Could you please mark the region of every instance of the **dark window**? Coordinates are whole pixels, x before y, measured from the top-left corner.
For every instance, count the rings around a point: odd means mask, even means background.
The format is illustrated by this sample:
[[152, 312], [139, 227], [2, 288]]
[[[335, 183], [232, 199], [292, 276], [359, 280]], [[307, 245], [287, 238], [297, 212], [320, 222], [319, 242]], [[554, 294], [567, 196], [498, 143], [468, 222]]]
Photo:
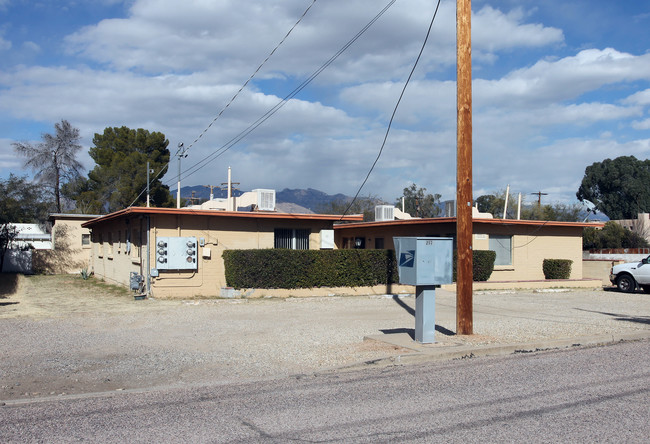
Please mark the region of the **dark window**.
[[293, 229], [279, 228], [274, 230], [274, 248], [296, 249], [301, 250], [309, 250], [309, 240], [310, 230], [306, 229]]
[[375, 249], [383, 249], [385, 248], [384, 243], [384, 238], [375, 238]]

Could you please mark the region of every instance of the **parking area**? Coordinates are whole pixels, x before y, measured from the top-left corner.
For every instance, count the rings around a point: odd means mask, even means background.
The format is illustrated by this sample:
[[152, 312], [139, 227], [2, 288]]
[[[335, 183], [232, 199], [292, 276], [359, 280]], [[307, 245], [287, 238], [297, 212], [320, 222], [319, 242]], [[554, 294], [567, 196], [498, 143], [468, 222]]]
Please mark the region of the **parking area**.
[[[413, 296], [377, 296], [241, 299], [150, 300], [136, 301], [128, 291], [72, 276], [32, 276], [18, 278], [14, 285], [4, 285], [0, 291], [0, 354], [4, 357], [0, 366], [0, 400], [153, 387], [163, 385], [183, 385], [217, 381], [227, 383], [324, 371], [389, 357], [409, 355], [418, 351], [387, 342], [363, 340], [368, 336], [406, 334], [413, 335], [415, 301]], [[474, 336], [455, 336], [455, 293], [436, 291], [436, 343], [426, 346], [431, 349], [460, 346], [484, 347], [493, 345], [632, 332], [648, 332], [650, 328], [650, 297], [642, 293], [621, 293], [613, 291], [556, 289], [552, 291], [481, 291], [474, 294]]]

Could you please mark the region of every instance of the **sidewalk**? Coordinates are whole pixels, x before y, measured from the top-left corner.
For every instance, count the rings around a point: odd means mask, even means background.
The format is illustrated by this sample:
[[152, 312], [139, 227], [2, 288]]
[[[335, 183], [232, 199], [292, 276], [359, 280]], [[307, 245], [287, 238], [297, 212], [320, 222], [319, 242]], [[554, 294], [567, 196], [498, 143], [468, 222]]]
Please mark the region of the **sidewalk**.
[[[610, 289], [590, 291], [584, 290], [489, 291], [473, 293], [474, 335], [464, 336], [455, 336], [455, 293], [439, 289], [436, 292], [436, 325], [435, 344], [422, 344], [414, 341], [414, 326], [404, 329], [398, 329], [364, 337], [365, 341], [376, 341], [409, 350], [409, 353], [374, 361], [374, 365], [382, 365], [519, 353], [583, 346], [598, 345], [628, 340], [650, 339], [650, 295], [641, 293], [629, 294], [620, 293]], [[401, 299], [394, 297], [396, 302], [414, 315], [411, 302], [404, 302], [414, 297]]]

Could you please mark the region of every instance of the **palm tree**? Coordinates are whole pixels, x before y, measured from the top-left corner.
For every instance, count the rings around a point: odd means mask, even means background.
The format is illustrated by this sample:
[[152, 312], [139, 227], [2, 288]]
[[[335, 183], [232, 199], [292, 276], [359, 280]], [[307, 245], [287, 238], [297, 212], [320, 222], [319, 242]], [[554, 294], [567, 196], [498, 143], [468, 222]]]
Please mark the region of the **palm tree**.
[[55, 124], [55, 135], [44, 133], [42, 137], [42, 142], [35, 145], [24, 142], [16, 142], [12, 144], [17, 154], [27, 158], [23, 167], [32, 169], [35, 173], [34, 178], [53, 189], [57, 212], [61, 213], [60, 191], [62, 184], [74, 179], [80, 175], [79, 171], [84, 167], [76, 159], [76, 154], [82, 147], [79, 143], [80, 137], [78, 129], [72, 127], [67, 120]]

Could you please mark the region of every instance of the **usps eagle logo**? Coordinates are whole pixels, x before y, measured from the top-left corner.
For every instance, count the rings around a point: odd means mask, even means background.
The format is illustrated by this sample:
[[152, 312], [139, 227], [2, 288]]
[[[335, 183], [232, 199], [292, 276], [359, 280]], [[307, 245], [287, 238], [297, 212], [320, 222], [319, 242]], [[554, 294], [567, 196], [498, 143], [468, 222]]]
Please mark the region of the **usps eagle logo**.
[[414, 267], [415, 250], [408, 250], [405, 252], [400, 254], [399, 265], [401, 267]]

